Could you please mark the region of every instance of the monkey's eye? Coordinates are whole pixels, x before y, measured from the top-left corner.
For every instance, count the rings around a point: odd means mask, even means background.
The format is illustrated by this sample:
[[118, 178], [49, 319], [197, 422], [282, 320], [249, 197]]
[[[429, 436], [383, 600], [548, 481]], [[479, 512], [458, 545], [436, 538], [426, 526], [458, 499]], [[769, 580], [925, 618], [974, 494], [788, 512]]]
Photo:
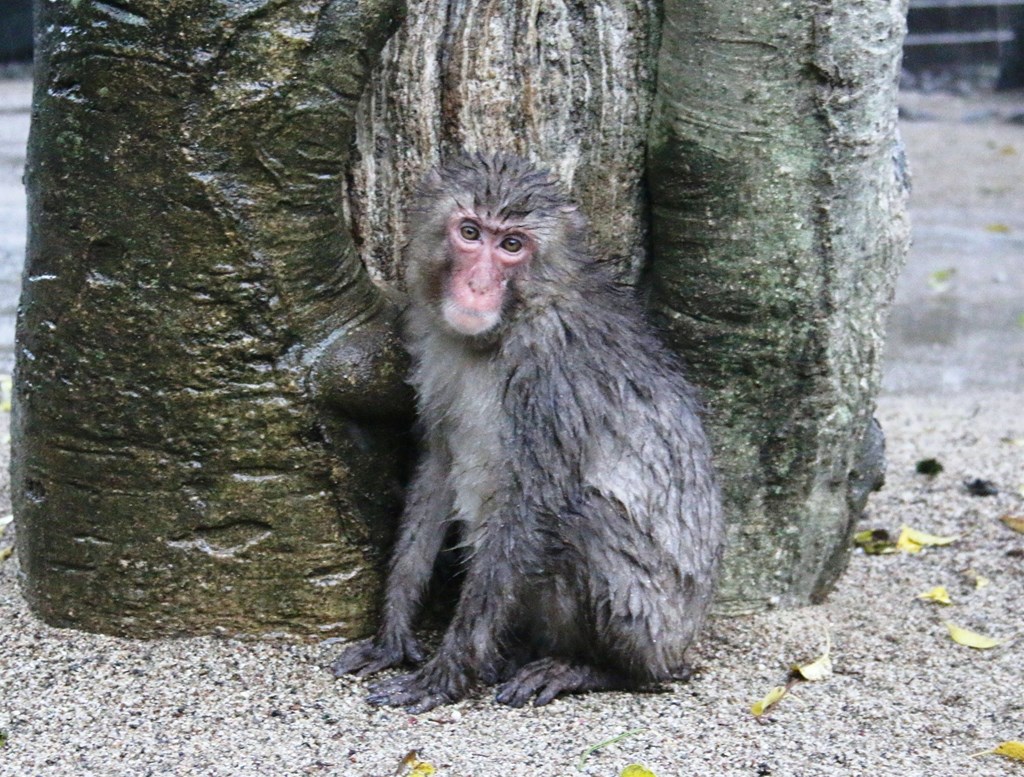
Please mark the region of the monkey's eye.
[[519, 238], [510, 236], [505, 238], [504, 238], [500, 244], [501, 248], [510, 253], [518, 253], [523, 247], [523, 241]]
[[479, 228], [475, 225], [471, 223], [465, 223], [460, 226], [460, 233], [461, 237], [467, 240], [472, 241], [478, 240], [481, 234]]

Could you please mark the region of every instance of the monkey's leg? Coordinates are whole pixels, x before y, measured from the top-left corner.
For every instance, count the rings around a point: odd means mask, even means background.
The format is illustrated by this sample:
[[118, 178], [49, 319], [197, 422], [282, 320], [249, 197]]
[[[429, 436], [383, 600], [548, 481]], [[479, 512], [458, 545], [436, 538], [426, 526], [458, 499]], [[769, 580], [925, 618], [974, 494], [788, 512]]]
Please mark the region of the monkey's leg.
[[535, 706], [546, 705], [562, 693], [579, 693], [602, 690], [621, 690], [636, 686], [627, 677], [605, 670], [600, 670], [588, 665], [569, 663], [549, 656], [527, 664], [509, 681], [500, 687], [496, 696], [497, 701], [515, 708], [522, 707], [533, 696]]
[[463, 585], [455, 615], [436, 654], [418, 671], [379, 682], [372, 686], [368, 700], [371, 704], [406, 707], [410, 712], [421, 713], [440, 705], [456, 701], [466, 694], [473, 682], [488, 674], [496, 664], [499, 636], [505, 631], [521, 585], [522, 569], [531, 567], [530, 555], [535, 551], [523, 538], [528, 535], [522, 528], [523, 519], [517, 516], [498, 521], [474, 552]]
[[430, 451], [419, 467], [411, 486], [397, 541], [393, 552], [380, 628], [376, 636], [350, 645], [331, 667], [335, 676], [352, 673], [364, 676], [404, 663], [421, 664], [427, 656], [412, 630], [412, 623], [444, 538], [446, 522], [451, 510], [451, 497], [446, 483], [447, 462], [438, 454]]

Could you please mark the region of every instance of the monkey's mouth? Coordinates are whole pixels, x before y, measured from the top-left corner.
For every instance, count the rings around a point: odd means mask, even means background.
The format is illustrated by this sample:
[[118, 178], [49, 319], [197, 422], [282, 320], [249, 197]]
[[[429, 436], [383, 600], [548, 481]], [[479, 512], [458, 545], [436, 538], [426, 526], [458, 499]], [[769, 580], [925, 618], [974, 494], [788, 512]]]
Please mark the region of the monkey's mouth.
[[444, 304], [442, 308], [442, 315], [446, 323], [453, 329], [461, 334], [469, 336], [475, 336], [483, 334], [493, 329], [499, 323], [501, 316], [500, 311], [491, 309], [475, 310], [464, 307], [449, 299]]

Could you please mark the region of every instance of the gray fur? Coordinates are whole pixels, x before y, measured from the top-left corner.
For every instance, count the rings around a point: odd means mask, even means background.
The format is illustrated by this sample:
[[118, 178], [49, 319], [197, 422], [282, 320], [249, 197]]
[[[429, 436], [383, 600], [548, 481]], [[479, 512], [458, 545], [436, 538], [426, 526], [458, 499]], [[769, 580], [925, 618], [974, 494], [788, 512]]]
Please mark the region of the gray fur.
[[[426, 450], [413, 482], [394, 555], [381, 628], [376, 638], [348, 648], [334, 671], [365, 673], [424, 657], [412, 633], [412, 620], [449, 522], [456, 521], [467, 554], [466, 575], [456, 612], [438, 651], [421, 669], [374, 685], [370, 701], [422, 710], [463, 697], [475, 681], [505, 681], [496, 698], [508, 704], [545, 703], [561, 692], [633, 687], [686, 674], [685, 653], [697, 635], [710, 603], [724, 535], [718, 491], [694, 392], [646, 322], [632, 291], [618, 286], [585, 250], [586, 222], [545, 173], [512, 156], [462, 158], [431, 175], [424, 184], [407, 257], [412, 302], [407, 315], [408, 340]], [[446, 268], [444, 223], [455, 207], [501, 216], [540, 237], [527, 273], [512, 280], [500, 325], [494, 332], [470, 338], [444, 327], [440, 318]]]

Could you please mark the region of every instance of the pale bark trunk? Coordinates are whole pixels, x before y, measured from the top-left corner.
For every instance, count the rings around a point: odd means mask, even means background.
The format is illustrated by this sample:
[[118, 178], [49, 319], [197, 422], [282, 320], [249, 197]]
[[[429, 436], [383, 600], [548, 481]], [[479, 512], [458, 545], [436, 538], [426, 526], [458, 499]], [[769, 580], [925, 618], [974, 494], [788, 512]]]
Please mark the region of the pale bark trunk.
[[676, 348], [686, 356], [697, 384], [705, 386], [711, 409], [709, 416], [731, 523], [726, 568], [718, 599], [721, 610], [755, 610], [774, 603], [802, 603], [822, 596], [846, 564], [851, 529], [883, 467], [877, 428], [870, 423], [878, 387], [885, 317], [909, 239], [903, 150], [897, 134], [896, 93], [906, 2], [858, 3], [667, 0], [649, 157], [655, 309]]

